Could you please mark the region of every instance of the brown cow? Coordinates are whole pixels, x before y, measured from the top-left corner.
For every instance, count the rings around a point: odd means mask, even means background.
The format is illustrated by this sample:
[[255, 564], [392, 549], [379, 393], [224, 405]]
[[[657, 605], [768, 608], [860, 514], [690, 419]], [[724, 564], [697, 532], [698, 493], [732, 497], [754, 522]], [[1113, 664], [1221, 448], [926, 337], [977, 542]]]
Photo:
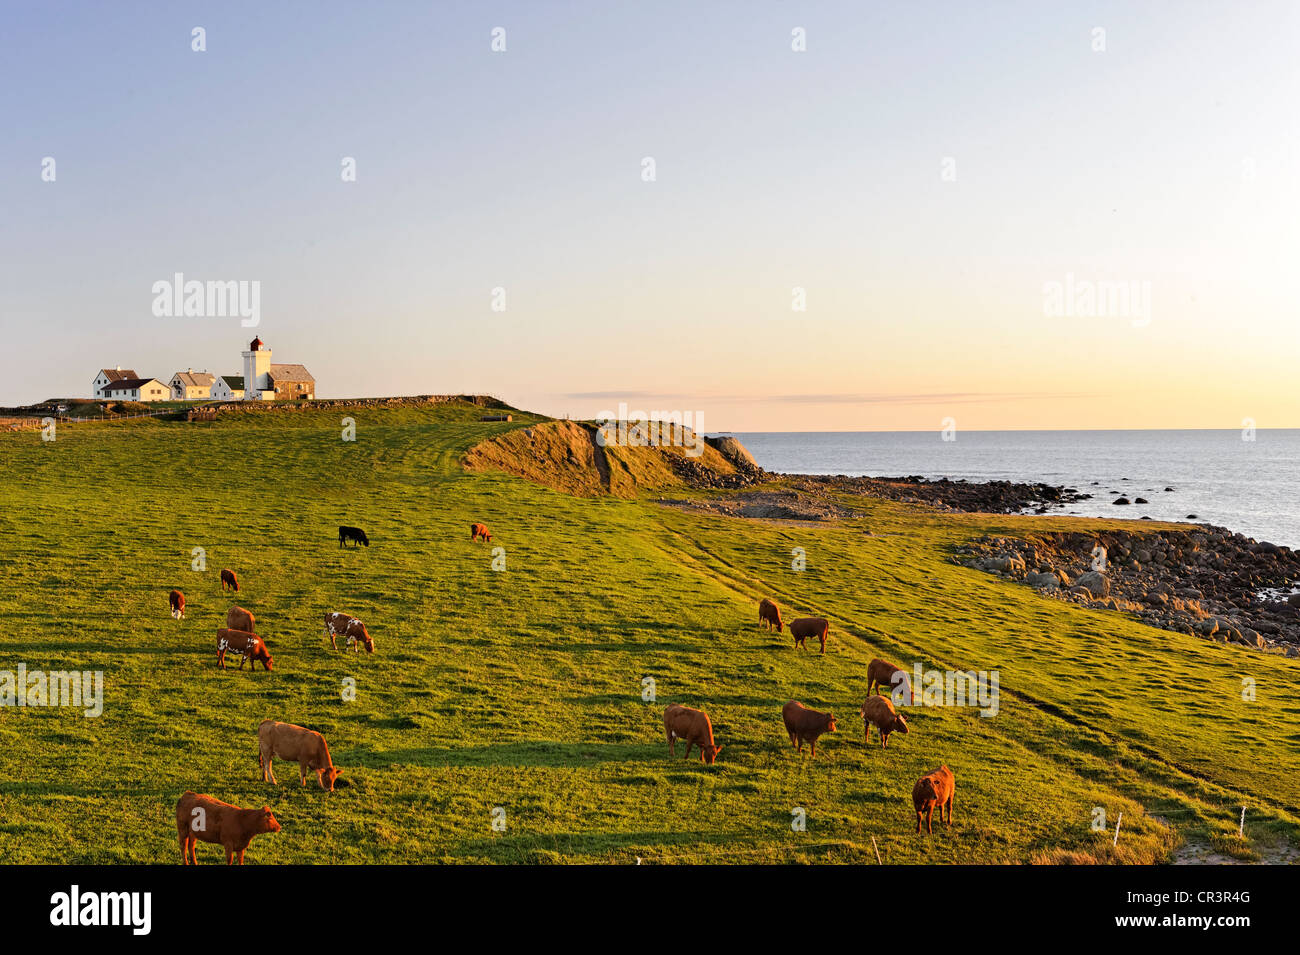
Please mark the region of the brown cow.
[[254, 672], [256, 661], [262, 661], [265, 671], [271, 671], [273, 667], [273, 660], [261, 638], [254, 634], [241, 631], [224, 628], [218, 630], [217, 659], [220, 668], [225, 669], [225, 658], [227, 651], [239, 655], [241, 659], [239, 669], [243, 667], [245, 660], [250, 660], [250, 674]]
[[224, 593], [228, 587], [235, 592], [239, 592], [240, 588], [236, 573], [229, 569], [221, 569], [220, 576], [222, 591]]
[[869, 696], [860, 709], [860, 714], [864, 721], [864, 742], [869, 743], [870, 729], [873, 725], [878, 728], [883, 748], [887, 747], [887, 743], [890, 733], [897, 731], [905, 734], [909, 733], [909, 727], [903, 715], [897, 713], [891, 701], [886, 697], [878, 695]]
[[328, 746], [321, 733], [295, 725], [268, 720], [261, 721], [258, 728], [259, 750], [259, 764], [262, 774], [262, 780], [277, 784], [272, 767], [273, 758], [298, 762], [300, 773], [300, 785], [305, 786], [307, 771], [315, 771], [321, 788], [333, 792], [335, 781], [342, 773], [333, 766]]
[[797, 751], [801, 753], [803, 742], [809, 742], [811, 755], [815, 759], [815, 748], [818, 737], [824, 733], [837, 731], [833, 714], [820, 712], [807, 708], [800, 701], [787, 701], [782, 710], [783, 721], [792, 744], [796, 746]]
[[333, 648], [337, 650], [336, 636], [341, 635], [347, 637], [347, 644], [356, 652], [356, 644], [359, 639], [365, 647], [367, 653], [374, 653], [374, 642], [362, 621], [348, 614], [341, 612], [329, 612], [324, 615], [325, 635], [330, 641]]
[[921, 817], [925, 815], [927, 833], [932, 833], [931, 819], [933, 811], [936, 806], [940, 809], [941, 821], [944, 822], [944, 812], [945, 806], [947, 811], [947, 825], [951, 827], [953, 798], [955, 790], [955, 781], [952, 771], [944, 764], [937, 769], [920, 777], [914, 786], [913, 801], [917, 816], [917, 833], [921, 832]]
[[679, 704], [670, 704], [664, 711], [664, 722], [666, 737], [670, 747], [670, 754], [675, 756], [675, 740], [682, 739], [688, 744], [684, 759], [689, 757], [692, 746], [699, 746], [701, 762], [712, 765], [723, 747], [715, 745], [710, 719], [706, 712]]
[[475, 522], [471, 526], [471, 540], [476, 541], [481, 537], [485, 542], [491, 542], [491, 535], [485, 524]]
[[769, 599], [763, 598], [759, 604], [759, 617], [760, 623], [765, 624], [769, 630], [774, 626], [777, 632], [783, 632], [783, 626], [778, 605]]
[[869, 693], [887, 686], [891, 687], [891, 699], [893, 690], [906, 686], [906, 702], [910, 704], [915, 702], [914, 691], [906, 671], [899, 667], [881, 658], [873, 658], [868, 665]]
[[174, 589], [169, 593], [169, 603], [171, 615], [176, 619], [184, 619], [185, 597], [181, 591]]
[[821, 647], [821, 653], [825, 654], [825, 646], [828, 633], [829, 623], [827, 619], [818, 617], [807, 617], [793, 620], [789, 626], [794, 640], [795, 648], [806, 646], [805, 640], [810, 636], [820, 637]]
[[226, 628], [255, 634], [255, 619], [253, 614], [245, 609], [238, 606], [232, 606], [228, 611], [226, 621]]
[[243, 865], [245, 852], [253, 837], [259, 834], [279, 832], [281, 827], [268, 806], [257, 809], [245, 809], [187, 790], [178, 801], [176, 808], [176, 821], [180, 846], [184, 865], [197, 864], [196, 847], [197, 840], [221, 845], [225, 848], [227, 864], [231, 865], [237, 852], [239, 864]]

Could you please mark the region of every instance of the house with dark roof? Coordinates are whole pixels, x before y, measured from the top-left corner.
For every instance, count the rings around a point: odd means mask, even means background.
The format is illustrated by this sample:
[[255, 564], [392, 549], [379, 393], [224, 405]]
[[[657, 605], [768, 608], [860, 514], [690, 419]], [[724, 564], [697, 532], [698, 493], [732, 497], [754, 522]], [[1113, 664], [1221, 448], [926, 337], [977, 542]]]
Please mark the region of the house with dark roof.
[[169, 389], [166, 384], [155, 378], [145, 378], [134, 377], [114, 381], [105, 386], [105, 397], [114, 400], [126, 400], [140, 402], [164, 401], [169, 399]]
[[113, 369], [104, 368], [98, 372], [92, 384], [92, 398], [107, 398], [106, 387], [111, 383], [128, 379], [136, 379], [139, 375], [133, 370], [124, 370], [120, 365]]
[[243, 400], [245, 395], [244, 380], [242, 376], [218, 376], [212, 387], [210, 395], [213, 400]]

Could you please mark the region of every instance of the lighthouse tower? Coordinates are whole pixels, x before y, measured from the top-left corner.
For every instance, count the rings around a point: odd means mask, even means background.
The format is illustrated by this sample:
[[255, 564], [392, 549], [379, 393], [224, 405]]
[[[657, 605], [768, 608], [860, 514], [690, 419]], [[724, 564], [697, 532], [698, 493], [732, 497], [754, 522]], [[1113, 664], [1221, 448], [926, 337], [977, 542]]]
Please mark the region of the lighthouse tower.
[[264, 400], [263, 390], [267, 391], [266, 399], [274, 398], [270, 381], [270, 374], [272, 351], [258, 337], [250, 343], [248, 350], [242, 352], [244, 375], [244, 400]]

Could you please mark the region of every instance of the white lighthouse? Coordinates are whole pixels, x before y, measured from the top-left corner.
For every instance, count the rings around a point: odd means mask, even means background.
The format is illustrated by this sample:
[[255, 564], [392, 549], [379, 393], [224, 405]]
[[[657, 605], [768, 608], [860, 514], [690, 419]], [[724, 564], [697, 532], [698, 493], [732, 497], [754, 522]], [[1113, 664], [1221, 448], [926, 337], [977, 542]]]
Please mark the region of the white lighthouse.
[[[273, 387], [270, 376], [272, 351], [258, 337], [250, 343], [248, 350], [242, 352], [244, 375], [244, 400], [268, 400], [274, 398]], [[269, 393], [263, 396], [264, 390]]]

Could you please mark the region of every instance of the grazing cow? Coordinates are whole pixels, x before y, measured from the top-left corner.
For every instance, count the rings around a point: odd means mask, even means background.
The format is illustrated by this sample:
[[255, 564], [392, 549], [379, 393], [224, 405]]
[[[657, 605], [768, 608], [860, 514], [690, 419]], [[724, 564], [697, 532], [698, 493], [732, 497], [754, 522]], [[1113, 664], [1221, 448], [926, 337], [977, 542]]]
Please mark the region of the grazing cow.
[[305, 786], [308, 771], [315, 771], [321, 788], [332, 792], [340, 771], [333, 766], [328, 746], [324, 738], [320, 733], [296, 725], [268, 720], [261, 721], [258, 729], [259, 751], [259, 764], [262, 774], [262, 781], [277, 784], [272, 767], [273, 758], [298, 762], [300, 773], [300, 785]]
[[833, 714], [820, 712], [807, 708], [800, 701], [787, 701], [782, 710], [783, 721], [792, 744], [796, 746], [797, 751], [801, 753], [803, 742], [809, 742], [811, 755], [815, 759], [815, 748], [818, 737], [824, 733], [837, 731]]
[[699, 746], [701, 762], [712, 765], [723, 747], [715, 745], [710, 719], [704, 711], [677, 704], [670, 704], [664, 711], [664, 722], [666, 737], [670, 747], [670, 754], [675, 756], [675, 743], [679, 738], [688, 744], [684, 759], [689, 757], [692, 746]]
[[779, 632], [783, 632], [783, 626], [778, 605], [769, 599], [763, 598], [759, 605], [759, 621], [770, 630], [773, 626]]
[[181, 591], [173, 589], [169, 595], [169, 603], [171, 615], [176, 619], [184, 619], [185, 597]]
[[257, 809], [243, 809], [216, 799], [187, 790], [178, 801], [176, 808], [176, 821], [179, 841], [184, 865], [197, 864], [196, 844], [199, 840], [225, 847], [227, 864], [231, 865], [237, 853], [239, 865], [244, 865], [244, 854], [253, 837], [259, 834], [279, 832], [281, 827], [268, 806]]
[[255, 619], [252, 613], [238, 606], [232, 606], [227, 614], [226, 623], [226, 629], [242, 631], [248, 633], [255, 633]]
[[236, 573], [229, 569], [221, 569], [220, 576], [222, 591], [224, 593], [228, 587], [235, 592], [239, 592], [240, 588]]
[[952, 808], [955, 785], [954, 775], [946, 765], [942, 765], [937, 769], [920, 777], [914, 786], [913, 801], [917, 816], [917, 834], [921, 832], [921, 817], [925, 815], [927, 833], [932, 833], [931, 819], [934, 808], [938, 806], [943, 823], [945, 807], [947, 811], [946, 825], [951, 826], [952, 820]]
[[807, 644], [805, 642], [808, 636], [815, 636], [820, 639], [821, 647], [821, 653], [824, 654], [829, 625], [828, 619], [817, 617], [808, 617], [792, 620], [790, 627], [796, 649]]
[[870, 729], [873, 725], [877, 728], [881, 738], [882, 748], [886, 747], [890, 733], [897, 731], [906, 734], [910, 731], [904, 716], [897, 713], [889, 698], [878, 695], [869, 696], [860, 709], [860, 714], [864, 721], [864, 742], [869, 743]]
[[477, 541], [480, 537], [487, 542], [491, 542], [491, 535], [485, 524], [475, 522], [471, 526], [471, 541]]
[[359, 528], [348, 526], [339, 526], [339, 545], [341, 549], [344, 545], [344, 541], [352, 541], [354, 548], [359, 543], [367, 547], [370, 543], [367, 536], [364, 531]]
[[250, 660], [250, 675], [255, 669], [256, 662], [261, 661], [266, 671], [273, 670], [273, 660], [261, 638], [254, 634], [241, 631], [224, 628], [218, 630], [217, 659], [220, 668], [225, 669], [225, 655], [229, 652], [240, 656], [239, 670], [243, 668], [245, 660]]
[[905, 686], [906, 702], [910, 704], [915, 702], [914, 690], [905, 670], [880, 658], [873, 658], [868, 665], [869, 693], [887, 686], [892, 689], [901, 686]]
[[348, 614], [340, 612], [329, 612], [324, 615], [325, 636], [329, 639], [333, 648], [337, 650], [336, 636], [341, 635], [347, 637], [347, 642], [344, 647], [351, 646], [353, 650], [357, 651], [356, 644], [358, 640], [364, 645], [367, 653], [374, 653], [374, 642], [362, 621]]

